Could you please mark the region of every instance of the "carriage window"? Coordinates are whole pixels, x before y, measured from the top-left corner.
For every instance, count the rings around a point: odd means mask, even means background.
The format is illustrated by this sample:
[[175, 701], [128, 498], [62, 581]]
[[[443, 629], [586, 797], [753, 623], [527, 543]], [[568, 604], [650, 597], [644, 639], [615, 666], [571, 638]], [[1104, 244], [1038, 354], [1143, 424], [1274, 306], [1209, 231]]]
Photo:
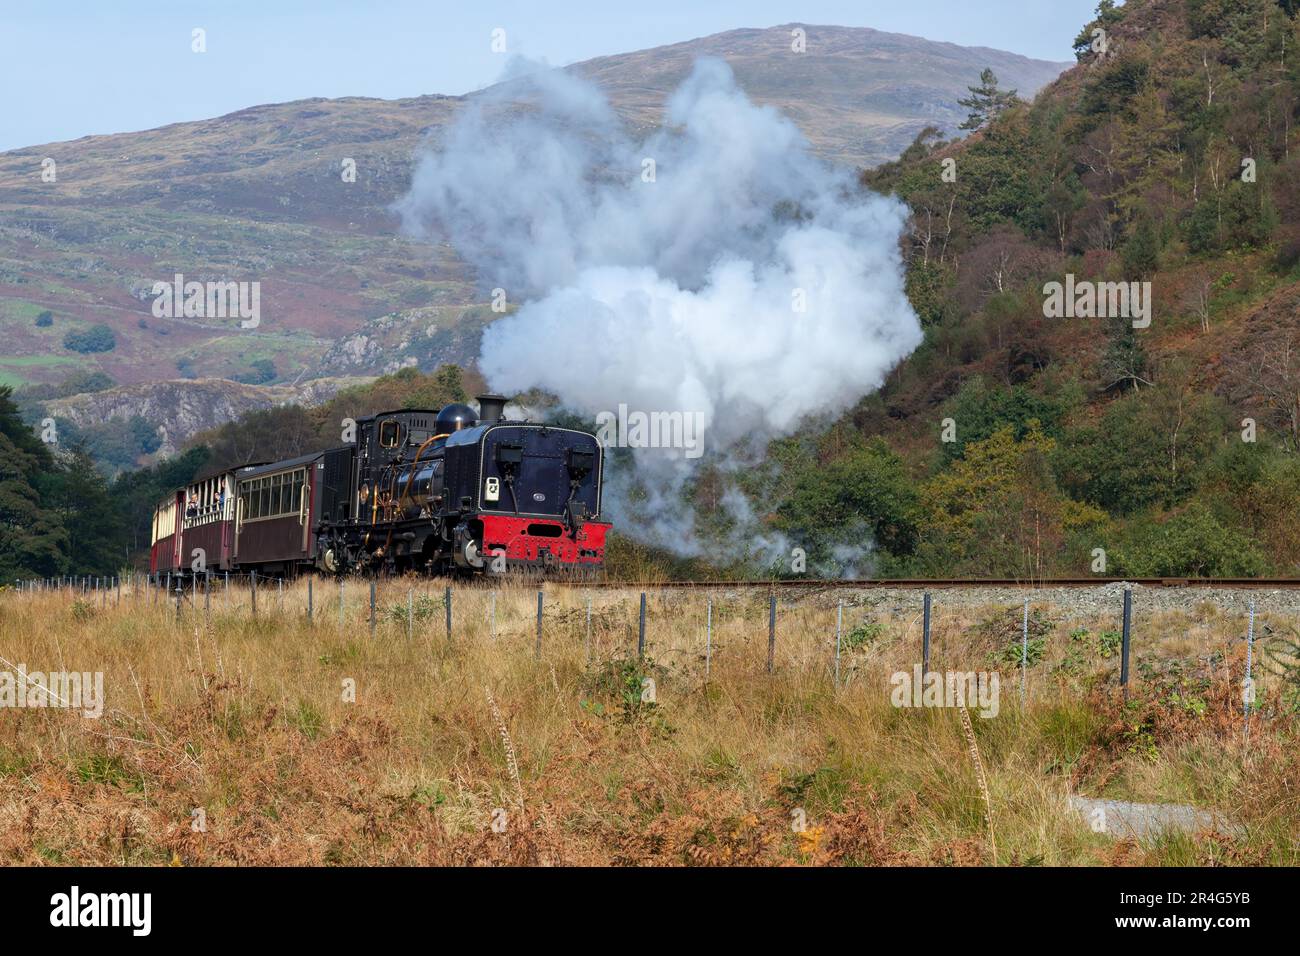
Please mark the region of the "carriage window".
[[277, 474], [250, 480], [239, 485], [239, 496], [242, 503], [242, 520], [299, 515], [303, 502], [303, 497], [307, 492], [307, 480], [305, 470], [300, 469], [293, 472]]
[[399, 437], [399, 423], [395, 420], [386, 420], [380, 424], [379, 440], [381, 447], [392, 448], [397, 446]]

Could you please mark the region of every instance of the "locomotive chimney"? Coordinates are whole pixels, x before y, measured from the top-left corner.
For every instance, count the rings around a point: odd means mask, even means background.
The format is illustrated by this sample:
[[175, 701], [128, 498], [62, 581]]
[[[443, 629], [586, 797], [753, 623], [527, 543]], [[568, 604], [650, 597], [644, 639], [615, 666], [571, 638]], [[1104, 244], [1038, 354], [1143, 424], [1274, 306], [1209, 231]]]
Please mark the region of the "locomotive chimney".
[[479, 418], [479, 424], [491, 424], [500, 420], [506, 403], [506, 398], [499, 395], [489, 394], [476, 397], [480, 405]]

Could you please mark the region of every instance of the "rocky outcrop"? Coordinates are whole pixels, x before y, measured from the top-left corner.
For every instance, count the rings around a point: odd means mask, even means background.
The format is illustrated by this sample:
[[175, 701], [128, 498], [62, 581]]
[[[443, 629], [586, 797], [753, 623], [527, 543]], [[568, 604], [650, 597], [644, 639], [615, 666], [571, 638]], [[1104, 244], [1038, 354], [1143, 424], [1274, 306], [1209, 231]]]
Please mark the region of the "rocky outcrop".
[[161, 441], [160, 454], [171, 455], [192, 435], [259, 409], [290, 404], [313, 405], [325, 401], [342, 389], [369, 380], [361, 377], [313, 379], [299, 385], [249, 385], [222, 379], [171, 380], [126, 386], [49, 401], [45, 406], [50, 415], [70, 421], [84, 430], [114, 419], [128, 419], [138, 416], [157, 426]]
[[386, 375], [411, 366], [431, 370], [443, 364], [456, 364], [466, 368], [475, 361], [483, 328], [498, 316], [484, 306], [454, 307], [436, 306], [391, 313], [370, 321], [357, 331], [336, 341], [320, 360], [316, 368], [324, 375]]

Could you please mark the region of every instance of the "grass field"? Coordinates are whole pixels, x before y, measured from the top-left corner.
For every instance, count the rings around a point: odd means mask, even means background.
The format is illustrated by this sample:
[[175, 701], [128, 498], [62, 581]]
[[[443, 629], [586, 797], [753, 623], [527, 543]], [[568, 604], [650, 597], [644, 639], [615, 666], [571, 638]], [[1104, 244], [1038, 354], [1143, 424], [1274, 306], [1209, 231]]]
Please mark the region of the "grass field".
[[83, 360], [75, 357], [45, 355], [43, 356], [0, 356], [0, 385], [22, 386], [34, 380], [28, 375], [23, 374], [23, 369], [46, 368], [57, 366], [79, 366], [85, 364]]
[[[838, 683], [835, 676], [836, 593], [783, 596], [772, 671], [767, 672], [768, 596], [719, 589], [710, 620], [704, 592], [650, 594], [644, 660], [637, 658], [639, 592], [547, 586], [539, 655], [534, 587], [456, 587], [449, 640], [440, 582], [383, 582], [372, 637], [365, 582], [349, 584], [340, 617], [338, 585], [318, 580], [309, 624], [306, 585], [259, 587], [256, 619], [245, 587], [176, 605], [148, 589], [96, 595], [0, 593], [0, 671], [102, 671], [106, 703], [100, 720], [61, 708], [0, 708], [0, 860], [23, 864], [428, 864], [771, 865], [1294, 864], [1300, 862], [1300, 754], [1288, 705], [1294, 671], [1264, 677], [1247, 737], [1240, 702], [1245, 651], [1240, 619], [1201, 605], [1144, 619], [1129, 702], [1116, 687], [1118, 659], [1112, 619], [1067, 624], [1057, 608], [1035, 605], [1025, 707], [1019, 704], [1020, 607], [993, 606], [950, 611], [935, 620], [932, 668], [999, 672], [1000, 705], [994, 718], [956, 707], [894, 707], [890, 676], [919, 662], [918, 617], [850, 604], [844, 613]], [[1236, 832], [1163, 835], [1142, 843], [1096, 831], [1066, 803], [1070, 794], [1192, 804], [1229, 813]], [[1256, 668], [1267, 636], [1289, 633], [1285, 622], [1260, 616]]]

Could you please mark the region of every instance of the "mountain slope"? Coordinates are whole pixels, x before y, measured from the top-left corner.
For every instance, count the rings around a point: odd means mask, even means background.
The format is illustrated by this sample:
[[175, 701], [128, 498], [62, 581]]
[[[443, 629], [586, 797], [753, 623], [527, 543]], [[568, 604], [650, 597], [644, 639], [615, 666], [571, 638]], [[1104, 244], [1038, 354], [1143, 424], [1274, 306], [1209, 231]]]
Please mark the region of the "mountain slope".
[[[882, 504], [840, 487], [867, 475], [910, 475], [916, 491], [876, 518], [878, 527], [905, 527], [881, 562], [910, 574], [1245, 576], [1300, 573], [1300, 530], [1287, 518], [1300, 494], [1300, 147], [1300, 5], [1291, 0], [1129, 0], [1121, 8], [1107, 1], [1080, 35], [1080, 64], [1045, 89], [1032, 104], [1008, 108], [980, 131], [958, 142], [917, 141], [896, 161], [863, 174], [865, 186], [899, 194], [914, 210], [906, 250], [909, 292], [926, 328], [926, 343], [794, 468], [805, 485], [778, 509], [784, 532], [826, 540], [830, 516], [811, 507], [827, 497], [846, 511], [870, 514]], [[1122, 283], [1148, 307], [1112, 315], [1082, 309], [1060, 318], [1045, 307], [1051, 282], [1093, 292]], [[934, 175], [945, 163], [957, 173], [951, 182]], [[1094, 31], [1104, 31], [1106, 44], [1089, 47]]]
[[[1028, 99], [1069, 64], [1045, 62], [982, 47], [965, 47], [870, 29], [788, 24], [763, 30], [738, 30], [640, 52], [594, 59], [571, 68], [606, 90], [624, 117], [635, 116], [642, 125], [656, 125], [662, 120], [664, 93], [682, 82], [699, 56], [724, 58], [751, 99], [778, 109], [796, 123], [823, 157], [849, 166], [873, 165], [896, 157], [925, 125], [933, 125], [951, 135], [967, 115], [957, 104], [985, 67], [992, 68], [1007, 87], [1016, 88]], [[804, 30], [807, 45], [802, 53], [792, 51], [795, 29]]]
[[[446, 125], [471, 97], [425, 96], [393, 101], [358, 98], [307, 101], [250, 108], [223, 117], [140, 132], [87, 138], [0, 154], [0, 325], [4, 330], [0, 382], [54, 382], [74, 371], [102, 370], [123, 384], [171, 378], [248, 375], [250, 363], [272, 361], [279, 380], [324, 374], [374, 374], [413, 364], [472, 361], [481, 328], [491, 316], [465, 267], [447, 246], [428, 247], [399, 237], [387, 206], [405, 191], [421, 137]], [[932, 123], [950, 130], [961, 115], [954, 102], [988, 65], [1027, 95], [1055, 76], [1063, 66], [990, 50], [967, 48], [865, 29], [807, 26], [807, 52], [791, 52], [791, 25], [763, 30], [738, 30], [675, 45], [579, 63], [570, 68], [600, 83], [625, 121], [642, 128], [658, 123], [663, 101], [699, 55], [728, 59], [752, 97], [790, 113], [822, 155], [844, 163], [869, 164], [894, 156], [919, 128]], [[180, 273], [188, 280], [260, 281], [262, 325], [242, 331], [235, 321], [156, 318], [150, 314], [152, 284]], [[113, 350], [82, 355], [63, 346], [66, 334], [103, 322], [117, 337]], [[42, 159], [55, 160], [57, 182], [42, 181]], [[343, 181], [344, 160], [356, 162], [355, 182]]]

